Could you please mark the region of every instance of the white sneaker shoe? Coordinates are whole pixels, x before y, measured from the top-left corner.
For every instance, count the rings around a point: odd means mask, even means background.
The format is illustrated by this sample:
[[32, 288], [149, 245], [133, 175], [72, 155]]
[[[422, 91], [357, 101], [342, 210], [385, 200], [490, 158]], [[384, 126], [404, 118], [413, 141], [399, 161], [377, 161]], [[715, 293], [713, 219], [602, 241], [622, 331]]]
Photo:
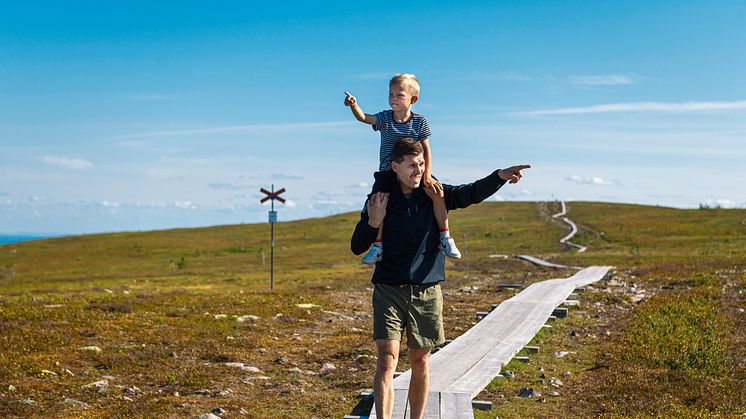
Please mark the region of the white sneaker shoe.
[[456, 259], [461, 259], [461, 254], [457, 247], [453, 238], [449, 235], [447, 236], [440, 236], [439, 247], [444, 253], [448, 257]]
[[372, 265], [382, 260], [383, 251], [382, 246], [374, 244], [370, 248], [366, 255], [362, 258], [361, 263], [365, 264]]

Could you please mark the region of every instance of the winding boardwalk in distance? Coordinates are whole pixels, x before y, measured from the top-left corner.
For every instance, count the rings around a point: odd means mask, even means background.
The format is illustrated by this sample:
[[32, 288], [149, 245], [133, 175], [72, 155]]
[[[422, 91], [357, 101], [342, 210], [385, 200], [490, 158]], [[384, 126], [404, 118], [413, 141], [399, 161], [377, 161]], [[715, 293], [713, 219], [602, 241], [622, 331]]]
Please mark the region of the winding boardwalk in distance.
[[[593, 266], [581, 269], [569, 278], [551, 279], [531, 284], [521, 292], [502, 303], [473, 327], [430, 357], [430, 390], [424, 417], [445, 419], [464, 418], [473, 418], [472, 399], [488, 385], [514, 356], [529, 343], [550, 317], [555, 309], [564, 302], [575, 289], [600, 280], [606, 276], [612, 267], [606, 266]], [[411, 374], [409, 369], [394, 380], [395, 402], [393, 418], [410, 418], [407, 397]], [[584, 251], [585, 247], [567, 242], [577, 231], [576, 225], [566, 218], [566, 206], [562, 201], [562, 212], [553, 216], [560, 217], [572, 227], [572, 232], [560, 241]], [[565, 267], [528, 256], [524, 257], [539, 261], [544, 266]], [[375, 408], [369, 417], [376, 418]]]
[[576, 224], [565, 216], [567, 212], [566, 204], [565, 201], [561, 201], [562, 212], [553, 215], [553, 218], [559, 218], [571, 227], [571, 232], [560, 240], [560, 243], [568, 245], [574, 247], [578, 249], [578, 253], [585, 252], [587, 249], [587, 247], [570, 242], [569, 240], [577, 234], [578, 230]]

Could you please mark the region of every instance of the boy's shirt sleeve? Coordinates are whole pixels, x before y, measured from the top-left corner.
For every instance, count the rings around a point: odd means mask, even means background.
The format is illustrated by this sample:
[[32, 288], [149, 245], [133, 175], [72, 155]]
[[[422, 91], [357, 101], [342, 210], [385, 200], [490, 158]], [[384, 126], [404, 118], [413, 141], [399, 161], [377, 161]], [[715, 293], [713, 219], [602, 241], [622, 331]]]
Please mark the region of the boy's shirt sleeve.
[[387, 121], [386, 120], [386, 111], [382, 111], [376, 114], [375, 115], [376, 119], [376, 123], [372, 125], [372, 129], [375, 131], [380, 131], [384, 129], [386, 125]]
[[430, 129], [429, 124], [426, 119], [427, 118], [422, 117], [421, 125], [419, 131], [417, 140], [420, 141], [427, 139], [431, 136], [431, 132]]

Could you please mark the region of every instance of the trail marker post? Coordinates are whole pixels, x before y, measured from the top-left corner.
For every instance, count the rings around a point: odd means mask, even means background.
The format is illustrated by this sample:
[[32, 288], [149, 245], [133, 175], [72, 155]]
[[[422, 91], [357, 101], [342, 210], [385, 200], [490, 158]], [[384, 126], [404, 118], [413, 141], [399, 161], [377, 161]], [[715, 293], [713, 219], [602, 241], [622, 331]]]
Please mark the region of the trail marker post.
[[277, 213], [274, 209], [274, 201], [277, 200], [281, 203], [285, 203], [285, 199], [279, 196], [282, 193], [286, 191], [284, 187], [276, 191], [274, 191], [274, 184], [271, 185], [271, 192], [261, 187], [259, 191], [267, 195], [259, 201], [263, 203], [270, 199], [271, 203], [271, 209], [269, 212], [269, 221], [271, 225], [271, 247], [270, 280], [270, 288], [273, 292], [274, 284], [274, 225], [277, 221]]

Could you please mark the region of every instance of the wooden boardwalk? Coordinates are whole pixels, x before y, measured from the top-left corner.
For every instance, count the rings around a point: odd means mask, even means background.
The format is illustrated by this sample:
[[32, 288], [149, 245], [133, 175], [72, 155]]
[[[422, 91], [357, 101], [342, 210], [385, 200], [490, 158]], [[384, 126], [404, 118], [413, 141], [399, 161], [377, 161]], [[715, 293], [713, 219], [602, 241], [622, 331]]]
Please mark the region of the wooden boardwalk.
[[545, 261], [541, 259], [532, 256], [526, 255], [517, 255], [516, 258], [528, 261], [539, 266], [561, 269], [579, 269], [577, 270], [584, 269], [581, 267], [569, 266], [565, 265], [557, 264]]
[[[569, 278], [548, 280], [532, 284], [518, 294], [501, 304], [467, 332], [430, 357], [430, 391], [425, 414], [425, 418], [473, 418], [471, 400], [497, 376], [502, 368], [525, 346], [529, 343], [545, 323], [556, 307], [562, 304], [575, 289], [600, 280], [608, 273], [610, 267], [593, 266], [582, 270]], [[394, 380], [395, 402], [393, 418], [408, 418], [407, 394], [411, 375], [410, 369]], [[370, 417], [376, 417], [373, 410]]]
[[560, 243], [568, 245], [577, 248], [579, 252], [585, 252], [587, 249], [587, 247], [573, 243], [569, 241], [578, 232], [577, 225], [572, 221], [566, 217], [563, 216], [567, 213], [566, 203], [563, 201], [561, 201], [562, 212], [553, 215], [553, 218], [559, 218], [571, 227], [571, 232], [560, 240]]
[[[595, 266], [583, 268], [555, 264], [522, 254], [520, 258], [542, 266], [579, 269], [577, 273], [568, 278], [551, 279], [531, 284], [518, 294], [502, 303], [468, 331], [430, 357], [430, 390], [424, 416], [428, 418], [473, 418], [472, 399], [486, 387], [512, 358], [531, 341], [559, 305], [563, 304], [574, 290], [600, 280], [606, 276], [612, 267], [606, 266]], [[409, 369], [394, 380], [394, 407], [393, 418], [410, 418], [407, 398], [411, 374]], [[568, 241], [577, 233], [577, 225], [564, 216], [567, 210], [565, 202], [561, 202], [562, 211], [552, 217], [561, 219], [571, 227], [571, 232], [559, 242], [576, 248], [583, 253], [587, 248]], [[376, 418], [375, 408], [369, 417]]]

